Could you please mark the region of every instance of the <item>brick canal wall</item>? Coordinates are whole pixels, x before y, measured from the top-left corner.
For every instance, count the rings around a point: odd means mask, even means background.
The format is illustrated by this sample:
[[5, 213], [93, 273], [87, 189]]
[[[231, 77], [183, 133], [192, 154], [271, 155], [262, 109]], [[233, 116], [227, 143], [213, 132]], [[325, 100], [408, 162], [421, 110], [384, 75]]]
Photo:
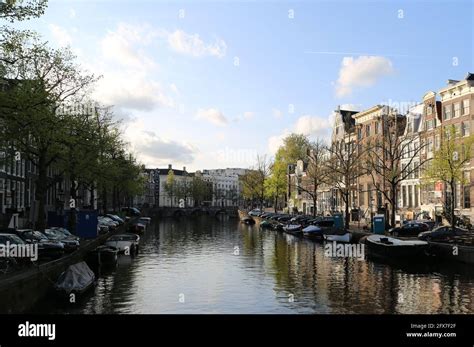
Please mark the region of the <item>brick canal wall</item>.
[[[115, 232], [102, 235], [92, 240], [82, 241], [81, 247], [76, 251], [59, 259], [42, 264], [38, 266], [33, 266], [26, 270], [11, 274], [0, 278], [0, 314], [11, 313], [20, 313], [28, 310], [39, 300], [44, 297], [51, 288], [61, 273], [67, 269], [67, 267], [83, 260], [88, 252], [94, 249], [101, 244]], [[120, 227], [117, 232], [124, 231], [124, 227]]]

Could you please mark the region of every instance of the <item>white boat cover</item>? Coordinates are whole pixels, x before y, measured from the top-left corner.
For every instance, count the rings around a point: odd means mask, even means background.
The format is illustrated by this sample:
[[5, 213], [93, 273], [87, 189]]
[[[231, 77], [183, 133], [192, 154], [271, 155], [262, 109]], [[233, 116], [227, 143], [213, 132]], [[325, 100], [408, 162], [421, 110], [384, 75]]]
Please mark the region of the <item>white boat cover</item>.
[[[371, 235], [367, 237], [367, 240], [374, 243], [378, 243], [383, 244], [389, 246], [418, 246], [427, 245], [428, 243], [424, 241], [418, 240], [404, 240], [383, 235]], [[387, 240], [391, 243], [385, 243], [380, 240], [383, 239], [389, 239]]]
[[321, 228], [317, 226], [311, 225], [308, 226], [303, 229], [303, 232], [309, 233], [313, 232], [317, 232], [321, 231]]
[[283, 226], [283, 230], [290, 231], [297, 230], [301, 228], [301, 225], [290, 224], [288, 225], [284, 227]]
[[324, 235], [325, 240], [330, 241], [342, 242], [346, 242], [346, 243], [350, 242], [351, 236], [351, 234], [349, 233], [344, 233], [346, 234], [336, 235], [337, 234], [329, 235]]
[[95, 279], [95, 274], [84, 261], [76, 264], [69, 266], [66, 271], [62, 273], [55, 285], [56, 290], [61, 290], [67, 293], [71, 293], [73, 291], [80, 291], [84, 289], [90, 285]]

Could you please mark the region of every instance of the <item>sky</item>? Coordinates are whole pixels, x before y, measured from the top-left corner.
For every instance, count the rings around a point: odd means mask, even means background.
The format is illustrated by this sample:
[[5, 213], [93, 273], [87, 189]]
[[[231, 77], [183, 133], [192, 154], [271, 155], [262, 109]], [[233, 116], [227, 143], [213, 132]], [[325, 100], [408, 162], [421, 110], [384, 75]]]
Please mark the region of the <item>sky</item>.
[[317, 138], [329, 139], [335, 109], [340, 105], [350, 109], [363, 110], [377, 104], [401, 106], [419, 102], [428, 90], [437, 91], [445, 86], [447, 79], [463, 79], [468, 72], [473, 72], [474, 5], [470, 0], [438, 1], [280, 1], [191, 1], [181, 2], [142, 0], [51, 0], [44, 16], [17, 25], [23, 28], [37, 30], [52, 47], [70, 46], [84, 70], [103, 76], [94, 88], [93, 97], [101, 103], [114, 106], [116, 117], [121, 120], [125, 138], [130, 143], [130, 148], [147, 167], [187, 167], [188, 171], [232, 167], [251, 167], [259, 155], [273, 156], [287, 134], [294, 132]]

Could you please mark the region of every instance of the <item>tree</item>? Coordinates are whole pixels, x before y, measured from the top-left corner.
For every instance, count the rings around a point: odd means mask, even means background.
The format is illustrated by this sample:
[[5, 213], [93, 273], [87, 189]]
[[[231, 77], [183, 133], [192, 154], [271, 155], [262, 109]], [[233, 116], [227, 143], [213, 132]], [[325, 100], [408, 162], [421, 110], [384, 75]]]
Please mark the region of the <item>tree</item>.
[[44, 13], [47, 6], [47, 0], [4, 0], [0, 2], [0, 19], [4, 19], [13, 22], [17, 20], [20, 21], [29, 19], [40, 16]]
[[[384, 196], [389, 203], [391, 208], [390, 219], [390, 225], [395, 227], [395, 219], [398, 197], [398, 190], [399, 184], [413, 174], [419, 172], [422, 166], [429, 159], [421, 159], [420, 154], [425, 145], [421, 144], [418, 136], [416, 132], [404, 135], [406, 118], [396, 114], [394, 115], [389, 115], [382, 120], [382, 125], [383, 133], [373, 141], [368, 143], [365, 149], [365, 171], [371, 178], [376, 190]], [[408, 159], [402, 166], [402, 159]]]
[[269, 166], [268, 161], [265, 155], [263, 156], [257, 156], [257, 162], [255, 166], [244, 175], [240, 179], [243, 186], [243, 197], [256, 203], [263, 209], [263, 203], [265, 199], [265, 181], [267, 180], [269, 173]]
[[201, 206], [204, 201], [208, 200], [212, 200], [212, 189], [210, 184], [202, 179], [202, 177], [196, 173], [193, 178], [191, 184], [191, 188], [190, 193], [194, 201], [194, 207]]
[[65, 103], [72, 99], [81, 100], [87, 89], [97, 79], [92, 75], [84, 74], [75, 63], [75, 58], [68, 49], [54, 50], [35, 39], [26, 38], [22, 43], [14, 47], [0, 46], [0, 55], [15, 63], [5, 65], [4, 82], [7, 86], [6, 90], [0, 93], [0, 120], [12, 145], [37, 167], [38, 175], [36, 182], [36, 198], [38, 202], [38, 212], [37, 226], [39, 230], [44, 230], [46, 221], [45, 212], [46, 195], [49, 187], [55, 184], [60, 175], [48, 180], [48, 169], [64, 155], [63, 146], [71, 134], [67, 132], [74, 117], [70, 115], [58, 113], [58, 109]]
[[291, 134], [283, 139], [283, 144], [278, 150], [275, 157], [277, 161], [281, 161], [287, 165], [291, 164], [295, 164], [297, 160], [301, 160], [306, 161], [307, 157], [307, 149], [311, 146], [310, 142], [306, 136], [299, 134]]
[[278, 207], [278, 202], [280, 198], [285, 196], [286, 190], [286, 185], [287, 167], [282, 160], [275, 160], [270, 166], [270, 171], [271, 173], [269, 177], [265, 182], [265, 194], [269, 199], [273, 200], [274, 210], [276, 214]]
[[171, 200], [171, 207], [173, 207], [173, 199], [175, 196], [177, 188], [174, 172], [171, 168], [168, 172], [166, 181], [165, 186], [165, 192], [166, 190], [168, 196]]
[[309, 144], [307, 156], [308, 164], [305, 174], [295, 185], [297, 189], [307, 194], [311, 199], [313, 203], [313, 216], [316, 216], [317, 212], [318, 189], [325, 183], [327, 183], [330, 173], [327, 169], [326, 162], [328, 157], [327, 154], [326, 147], [322, 141], [318, 140]]
[[349, 209], [350, 197], [353, 186], [357, 182], [357, 178], [363, 175], [363, 172], [361, 164], [365, 154], [363, 150], [358, 149], [353, 140], [349, 142], [341, 141], [343, 142], [335, 142], [327, 147], [328, 155], [328, 159], [325, 163], [326, 168], [329, 173], [328, 177], [328, 184], [332, 187], [336, 188], [339, 192], [345, 205], [345, 227], [349, 229], [350, 214]]
[[459, 184], [463, 185], [470, 182], [466, 179], [465, 172], [469, 172], [467, 166], [471, 160], [471, 153], [474, 142], [474, 135], [459, 139], [457, 136], [455, 127], [452, 125], [444, 128], [446, 130], [441, 135], [443, 139], [438, 150], [435, 151], [433, 159], [428, 163], [422, 173], [422, 181], [428, 183], [436, 183], [441, 181], [450, 189], [451, 197], [445, 201], [446, 214], [454, 231], [455, 223], [455, 210], [456, 198], [455, 200], [456, 185]]

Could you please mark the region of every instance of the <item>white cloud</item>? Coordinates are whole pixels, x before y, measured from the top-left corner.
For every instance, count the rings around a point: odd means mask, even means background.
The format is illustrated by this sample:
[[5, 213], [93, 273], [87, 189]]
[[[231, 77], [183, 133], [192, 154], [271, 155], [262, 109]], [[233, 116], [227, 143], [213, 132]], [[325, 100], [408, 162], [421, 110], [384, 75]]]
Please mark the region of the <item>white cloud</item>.
[[62, 47], [66, 46], [71, 45], [72, 41], [72, 38], [66, 29], [54, 24], [49, 24], [49, 29], [57, 45], [58, 45]]
[[243, 117], [245, 120], [252, 119], [254, 116], [255, 115], [254, 112], [246, 111], [248, 112], [244, 112]]
[[109, 31], [105, 37], [101, 40], [101, 50], [104, 57], [119, 64], [129, 67], [142, 70], [156, 67], [154, 61], [145, 54], [142, 48], [150, 43], [150, 38], [143, 32], [148, 29], [144, 27], [137, 27], [122, 23], [120, 23], [115, 31]]
[[170, 88], [175, 94], [179, 95], [180, 94], [178, 89], [176, 85], [173, 83], [170, 84]]
[[179, 142], [158, 136], [155, 132], [147, 130], [147, 127], [141, 119], [137, 119], [132, 123], [128, 124], [124, 132], [126, 138], [131, 144], [131, 149], [137, 152], [141, 161], [150, 167], [156, 167], [170, 163], [177, 164], [188, 164], [194, 161], [197, 150], [193, 145], [185, 142]]
[[278, 148], [283, 145], [283, 139], [292, 133], [301, 134], [307, 136], [312, 140], [319, 139], [323, 141], [328, 141], [331, 135], [332, 127], [334, 120], [334, 113], [332, 113], [327, 117], [323, 117], [308, 115], [304, 115], [298, 118], [294, 124], [288, 129], [284, 129], [281, 134], [272, 136], [268, 139], [267, 144], [269, 153], [273, 155], [277, 152]]
[[336, 83], [336, 95], [339, 97], [347, 96], [352, 94], [354, 88], [359, 87], [369, 87], [373, 85], [382, 77], [390, 74], [394, 71], [393, 69], [392, 62], [387, 58], [380, 56], [361, 56], [357, 58], [349, 57], [343, 58], [339, 73], [339, 77]]
[[282, 118], [283, 114], [282, 111], [278, 110], [280, 109], [273, 108], [272, 111], [273, 116], [278, 119]]
[[198, 34], [189, 34], [181, 30], [177, 30], [171, 33], [168, 33], [168, 43], [171, 48], [175, 51], [180, 53], [190, 55], [195, 57], [208, 56], [214, 56], [220, 58], [224, 57], [226, 53], [227, 46], [224, 40], [218, 38], [212, 43], [206, 43], [202, 40]]
[[76, 12], [72, 7], [69, 11], [69, 18], [73, 19], [76, 18]]
[[99, 43], [101, 50], [99, 55], [93, 62], [89, 63], [90, 70], [104, 77], [97, 83], [94, 96], [98, 100], [106, 104], [112, 105], [129, 110], [150, 111], [158, 107], [175, 107], [175, 102], [172, 97], [168, 95], [160, 82], [156, 80], [157, 65], [144, 50], [152, 41], [148, 26], [136, 26], [120, 23], [114, 31], [109, 31]]
[[228, 122], [227, 118], [226, 118], [222, 112], [217, 109], [213, 108], [208, 108], [210, 109], [199, 109], [196, 115], [197, 120], [198, 119], [203, 119], [212, 123], [219, 126], [225, 126]]

